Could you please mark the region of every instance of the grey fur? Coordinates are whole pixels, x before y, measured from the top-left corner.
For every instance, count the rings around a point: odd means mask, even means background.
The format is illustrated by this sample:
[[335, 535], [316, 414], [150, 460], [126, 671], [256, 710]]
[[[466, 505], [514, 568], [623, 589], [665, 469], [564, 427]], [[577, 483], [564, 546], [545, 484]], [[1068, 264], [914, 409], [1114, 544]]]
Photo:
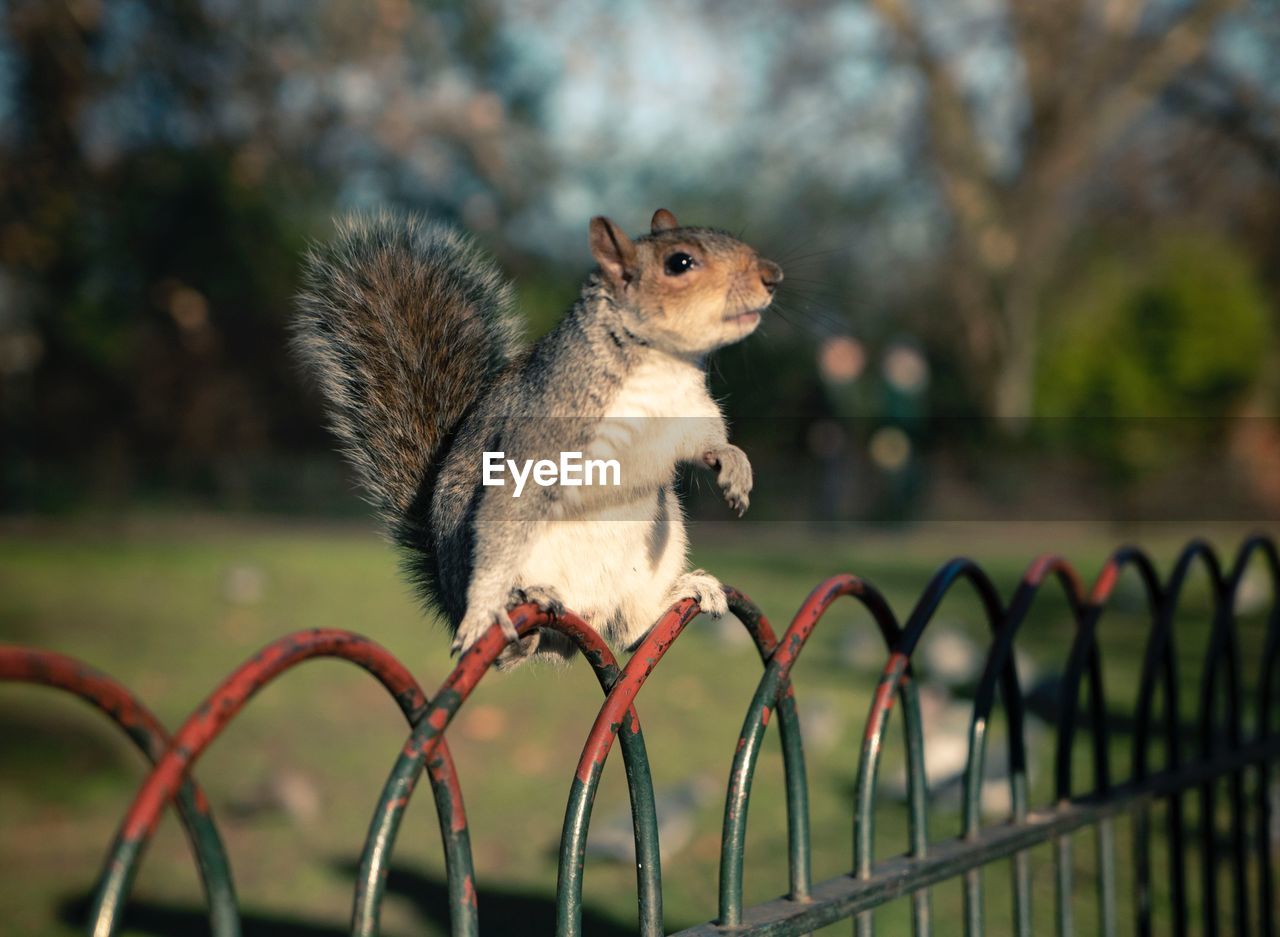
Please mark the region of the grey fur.
[[500, 449], [517, 461], [550, 457], [559, 452], [582, 450], [635, 359], [635, 339], [615, 336], [608, 313], [611, 301], [598, 275], [590, 276], [580, 296], [557, 326], [500, 374], [476, 406], [473, 417], [467, 420], [442, 464], [432, 498], [430, 535], [434, 540], [440, 604], [455, 628], [466, 610], [466, 595], [474, 567], [474, 531], [480, 512], [517, 524], [552, 516], [558, 489], [532, 486], [519, 501], [510, 498], [504, 491], [476, 488], [482, 451]]
[[[329, 424], [366, 493], [394, 540], [407, 551], [406, 570], [427, 603], [439, 606], [454, 627], [462, 616], [473, 562], [472, 535], [480, 453], [498, 438], [510, 456], [571, 449], [584, 441], [591, 425], [580, 417], [602, 413], [627, 367], [635, 341], [607, 327], [598, 312], [611, 301], [598, 274], [590, 276], [578, 301], [551, 334], [521, 355], [517, 346], [512, 290], [490, 259], [453, 228], [385, 211], [341, 220], [334, 240], [311, 248], [306, 255], [292, 345], [327, 399]], [[516, 504], [532, 514], [550, 489], [539, 489]], [[546, 439], [547, 427], [558, 427], [564, 439]], [[420, 490], [434, 476], [433, 491]], [[440, 449], [456, 433], [446, 454]], [[473, 407], [472, 419], [461, 419]]]
[[[329, 421], [369, 498], [395, 539], [410, 551], [425, 553], [426, 543], [406, 523], [441, 446], [464, 414], [515, 352], [518, 331], [511, 313], [514, 293], [492, 262], [452, 228], [407, 216], [382, 212], [342, 220], [333, 241], [313, 247], [306, 256], [297, 316], [293, 324], [293, 347], [315, 378], [328, 404]], [[429, 576], [423, 588], [431, 599]]]
[[[520, 498], [480, 485], [482, 452], [500, 450], [519, 462], [585, 449], [629, 374], [656, 354], [649, 323], [664, 317], [620, 295], [625, 291], [605, 265], [589, 274], [575, 303], [554, 329], [534, 345], [520, 351], [511, 314], [512, 290], [489, 260], [451, 229], [405, 216], [384, 213], [341, 222], [335, 241], [308, 252], [294, 333], [294, 348], [315, 376], [328, 403], [329, 422], [393, 539], [406, 551], [406, 568], [425, 600], [442, 610], [455, 632], [468, 613], [468, 592], [503, 577], [536, 524], [565, 516], [557, 487], [530, 486]], [[695, 245], [710, 258], [734, 258], [749, 286], [757, 274], [781, 279], [781, 270], [726, 234], [705, 228], [658, 229], [635, 244], [616, 234], [634, 262], [636, 244], [658, 251], [668, 238]], [[744, 510], [752, 479], [746, 457], [728, 442], [717, 410], [703, 451], [733, 506]], [[669, 476], [635, 498], [637, 518], [652, 525], [648, 541], [650, 567], [666, 551], [670, 525], [683, 523], [673, 490], [674, 461]], [[715, 579], [699, 571], [678, 577], [672, 588], [698, 597], [710, 611], [723, 613], [724, 598]], [[569, 656], [572, 644], [549, 632], [525, 638], [525, 648], [509, 647], [502, 660], [511, 665], [537, 646], [539, 655]], [[559, 606], [555, 583], [527, 583], [510, 591], [509, 604], [532, 598], [551, 609]], [[596, 621], [607, 637], [633, 637], [635, 622]], [[712, 324], [680, 323], [680, 332], [724, 331], [718, 305]], [[705, 352], [719, 346], [711, 338], [691, 356], [701, 370]]]

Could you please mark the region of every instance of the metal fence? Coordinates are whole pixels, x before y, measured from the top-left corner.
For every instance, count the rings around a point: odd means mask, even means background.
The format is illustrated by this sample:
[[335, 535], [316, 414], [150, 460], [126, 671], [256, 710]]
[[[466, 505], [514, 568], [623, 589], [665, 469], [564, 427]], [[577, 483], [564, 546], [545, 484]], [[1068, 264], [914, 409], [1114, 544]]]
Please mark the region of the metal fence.
[[[988, 575], [970, 560], [956, 559], [937, 572], [903, 624], [874, 586], [852, 575], [834, 576], [813, 590], [780, 638], [758, 608], [742, 593], [728, 589], [731, 608], [754, 642], [765, 669], [748, 708], [729, 774], [720, 853], [719, 907], [714, 920], [679, 935], [793, 935], [852, 918], [857, 935], [873, 934], [875, 907], [908, 895], [915, 935], [959, 931], [930, 918], [930, 887], [949, 879], [963, 880], [964, 934], [983, 933], [983, 868], [999, 861], [1012, 869], [1013, 931], [1032, 934], [1031, 847], [1052, 844], [1057, 934], [1117, 932], [1117, 860], [1131, 862], [1133, 915], [1123, 926], [1145, 936], [1153, 932], [1152, 842], [1159, 826], [1166, 843], [1170, 879], [1166, 914], [1176, 932], [1276, 935], [1273, 764], [1280, 755], [1276, 710], [1280, 695], [1280, 556], [1272, 539], [1257, 536], [1245, 542], [1228, 569], [1203, 541], [1189, 543], [1163, 582], [1147, 555], [1134, 547], [1115, 551], [1088, 592], [1069, 563], [1051, 554], [1033, 562], [1006, 603]], [[108, 855], [90, 912], [89, 933], [102, 937], [115, 933], [143, 852], [167, 804], [176, 803], [199, 868], [215, 937], [236, 937], [240, 926], [230, 868], [206, 798], [191, 774], [195, 762], [260, 688], [308, 659], [333, 656], [354, 662], [378, 680], [398, 703], [411, 730], [379, 798], [360, 861], [351, 933], [376, 935], [389, 864], [405, 809], [425, 768], [434, 795], [445, 857], [453, 934], [477, 935], [480, 919], [462, 794], [444, 734], [504, 645], [496, 627], [465, 654], [429, 700], [404, 666], [376, 644], [349, 631], [319, 630], [292, 633], [257, 652], [210, 694], [172, 737], [131, 693], [108, 677], [66, 656], [24, 647], [0, 646], [0, 679], [53, 686], [79, 696], [112, 718], [154, 763], [128, 811]], [[554, 620], [532, 605], [511, 612], [518, 632], [554, 628], [577, 643], [605, 695], [572, 780], [560, 846], [556, 933], [581, 935], [584, 858], [594, 796], [615, 738], [625, 763], [634, 827], [640, 935], [663, 935], [662, 878], [654, 795], [635, 698], [699, 609], [687, 599], [672, 606], [623, 667], [588, 625], [570, 612]], [[792, 668], [827, 609], [844, 596], [864, 606], [878, 627], [888, 655], [865, 723], [853, 808], [852, 872], [815, 884], [810, 871], [809, 795]], [[992, 635], [970, 718], [960, 836], [939, 841], [929, 837], [923, 720], [910, 658], [949, 591], [963, 581], [977, 593]], [[1033, 810], [1029, 803], [1023, 698], [1012, 654], [1016, 635], [1043, 586], [1056, 581], [1076, 624], [1058, 694], [1053, 806]], [[1122, 782], [1113, 776], [1098, 629], [1121, 574], [1130, 568], [1141, 583], [1149, 622], [1134, 719], [1132, 761]], [[785, 773], [789, 884], [786, 896], [752, 907], [743, 907], [743, 862], [752, 778], [768, 722], [778, 725]], [[1174, 621], [1188, 576], [1198, 564], [1210, 579], [1212, 622], [1192, 735], [1181, 724]], [[875, 862], [873, 820], [883, 743], [894, 703], [900, 708], [906, 755], [909, 850], [901, 857]], [[980, 808], [988, 728], [998, 694], [1006, 718], [1011, 814], [1006, 822], [983, 825]], [[1249, 565], [1263, 565], [1272, 591], [1261, 658], [1241, 661], [1236, 600]], [[1097, 920], [1073, 921], [1073, 848], [1086, 827], [1094, 832]], [[1073, 789], [1073, 761], [1079, 729], [1086, 731], [1092, 758], [1088, 790]], [[1118, 858], [1114, 825], [1121, 816], [1131, 819], [1130, 855]], [[1199, 850], [1198, 907], [1189, 902], [1188, 857]], [[1198, 796], [1198, 829], [1184, 817], [1184, 797]], [[1251, 700], [1243, 667], [1259, 667]]]

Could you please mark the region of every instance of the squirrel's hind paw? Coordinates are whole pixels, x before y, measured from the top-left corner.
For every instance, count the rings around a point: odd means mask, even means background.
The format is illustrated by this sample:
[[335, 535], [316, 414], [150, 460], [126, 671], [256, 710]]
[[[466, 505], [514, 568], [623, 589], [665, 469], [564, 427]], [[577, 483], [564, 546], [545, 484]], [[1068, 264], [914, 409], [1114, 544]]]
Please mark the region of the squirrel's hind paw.
[[486, 611], [477, 611], [469, 609], [457, 628], [450, 653], [457, 655], [464, 653], [482, 637], [490, 627], [496, 624], [501, 628], [507, 641], [514, 642], [518, 640], [517, 632], [505, 608]]
[[508, 671], [525, 662], [536, 652], [541, 642], [541, 634], [538, 630], [525, 637], [507, 645], [495, 660], [494, 665], [499, 671]]
[[493, 665], [500, 671], [507, 672], [529, 661], [559, 665], [566, 664], [577, 653], [577, 648], [573, 641], [564, 635], [548, 629], [538, 629], [515, 643], [506, 646]]
[[685, 598], [692, 598], [697, 601], [702, 611], [717, 618], [721, 617], [728, 612], [728, 601], [722, 585], [718, 579], [702, 570], [695, 570], [678, 577], [672, 585], [668, 594], [668, 605]]
[[521, 641], [508, 613], [513, 608], [528, 603], [534, 603], [554, 617], [564, 614], [565, 607], [557, 592], [550, 586], [515, 587], [510, 591], [505, 607], [476, 612], [469, 609], [457, 628], [451, 651], [455, 655], [464, 653], [495, 624], [500, 626], [510, 647], [503, 651], [506, 660], [519, 659], [533, 652], [538, 644], [536, 636], [528, 636]]

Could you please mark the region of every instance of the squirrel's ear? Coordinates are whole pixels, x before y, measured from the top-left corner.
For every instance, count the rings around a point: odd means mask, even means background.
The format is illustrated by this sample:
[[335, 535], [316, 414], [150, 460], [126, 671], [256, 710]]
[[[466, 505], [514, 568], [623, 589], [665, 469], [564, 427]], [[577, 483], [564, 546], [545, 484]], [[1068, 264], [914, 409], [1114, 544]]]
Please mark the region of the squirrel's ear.
[[679, 227], [679, 223], [673, 213], [664, 208], [660, 208], [654, 213], [651, 223], [651, 233], [657, 234], [663, 231], [673, 229]]
[[620, 286], [630, 282], [638, 271], [638, 267], [635, 246], [629, 237], [613, 222], [601, 215], [591, 219], [589, 231], [590, 248], [595, 259], [611, 281]]

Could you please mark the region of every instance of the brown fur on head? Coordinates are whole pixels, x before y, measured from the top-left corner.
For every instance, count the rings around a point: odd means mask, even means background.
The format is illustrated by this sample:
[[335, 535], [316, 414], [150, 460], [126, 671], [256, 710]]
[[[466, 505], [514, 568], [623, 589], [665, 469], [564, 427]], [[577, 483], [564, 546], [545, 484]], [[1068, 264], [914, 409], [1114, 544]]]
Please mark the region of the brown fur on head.
[[633, 240], [608, 218], [596, 217], [590, 223], [590, 245], [605, 284], [629, 332], [665, 350], [683, 355], [701, 355], [744, 338], [755, 330], [783, 274], [779, 265], [759, 257], [755, 250], [725, 232], [702, 227], [681, 227], [672, 213], [660, 208], [653, 216], [650, 234]]

